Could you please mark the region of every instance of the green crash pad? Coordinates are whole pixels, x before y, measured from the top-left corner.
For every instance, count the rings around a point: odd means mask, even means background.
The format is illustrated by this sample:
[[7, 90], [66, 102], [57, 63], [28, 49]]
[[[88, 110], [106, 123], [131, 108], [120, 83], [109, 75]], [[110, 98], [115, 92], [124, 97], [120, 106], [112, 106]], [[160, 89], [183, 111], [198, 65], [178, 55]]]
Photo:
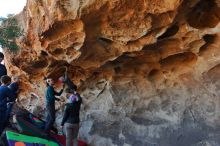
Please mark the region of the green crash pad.
[[40, 138], [31, 136], [28, 136], [26, 135], [15, 133], [16, 132], [6, 131], [6, 135], [9, 146], [14, 146], [17, 144], [15, 143], [22, 142], [27, 146], [58, 146], [60, 145], [55, 142]]

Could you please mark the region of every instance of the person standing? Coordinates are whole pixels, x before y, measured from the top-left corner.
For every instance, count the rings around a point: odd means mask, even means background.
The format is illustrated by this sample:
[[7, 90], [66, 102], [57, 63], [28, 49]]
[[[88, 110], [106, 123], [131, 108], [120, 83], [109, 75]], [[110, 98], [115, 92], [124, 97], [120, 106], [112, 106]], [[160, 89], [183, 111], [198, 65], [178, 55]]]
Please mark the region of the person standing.
[[5, 128], [7, 120], [7, 102], [10, 102], [14, 100], [15, 98], [15, 93], [14, 95], [12, 91], [9, 87], [8, 89], [8, 86], [11, 82], [11, 78], [9, 76], [5, 75], [4, 74], [1, 78], [0, 95], [0, 120], [1, 118], [0, 123], [0, 136]]
[[62, 130], [64, 125], [66, 140], [66, 146], [78, 146], [78, 140], [77, 140], [79, 129], [80, 117], [80, 108], [82, 103], [82, 99], [78, 93], [76, 91], [76, 87], [74, 92], [73, 94], [72, 89], [68, 89], [67, 87], [66, 91], [68, 98], [68, 102], [65, 106], [64, 115], [61, 124]]
[[56, 96], [60, 96], [62, 94], [64, 87], [63, 85], [63, 89], [59, 92], [56, 92], [54, 89], [54, 83], [53, 79], [50, 79], [50, 78], [46, 80], [47, 86], [45, 97], [46, 99], [46, 106], [47, 116], [46, 120], [45, 129], [44, 127], [45, 132], [49, 133], [49, 131], [52, 127], [55, 121], [55, 100], [59, 101], [61, 99], [54, 97]]
[[12, 78], [13, 82], [8, 86], [14, 93], [14, 94], [18, 95], [19, 91], [19, 84], [20, 80], [19, 76], [13, 76]]
[[18, 96], [19, 90], [19, 84], [20, 80], [18, 76], [13, 76], [13, 82], [8, 86], [12, 91], [15, 97], [12, 101], [13, 102], [8, 102], [7, 105], [7, 120], [8, 122], [13, 108], [13, 106]]

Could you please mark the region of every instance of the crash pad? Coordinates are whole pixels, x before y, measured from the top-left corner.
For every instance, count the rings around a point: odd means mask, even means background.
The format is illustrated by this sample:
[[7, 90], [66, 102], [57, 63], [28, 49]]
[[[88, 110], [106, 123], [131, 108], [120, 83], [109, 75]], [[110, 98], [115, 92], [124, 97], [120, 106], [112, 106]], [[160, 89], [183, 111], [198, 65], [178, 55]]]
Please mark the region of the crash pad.
[[49, 138], [47, 134], [44, 131], [33, 124], [26, 119], [21, 116], [17, 116], [17, 114], [15, 117], [17, 126], [20, 133], [23, 133], [27, 135], [36, 136], [34, 137], [39, 137], [47, 139]]
[[[15, 117], [16, 121], [19, 131], [25, 134], [37, 137], [40, 137], [46, 139], [51, 139], [56, 142], [60, 144], [61, 145], [65, 146], [66, 145], [65, 140], [66, 139], [64, 135], [60, 135], [56, 134], [55, 133], [51, 131], [49, 135], [45, 133], [42, 129], [39, 128], [37, 124], [39, 124], [42, 120], [38, 118], [36, 118], [34, 119], [38, 121], [38, 123], [32, 122], [30, 122], [30, 119], [27, 119], [20, 115], [18, 116], [16, 115]], [[84, 142], [80, 140], [79, 139], [78, 144], [80, 146], [86, 146], [88, 145]], [[33, 120], [33, 117], [29, 117], [32, 118]]]
[[[24, 109], [20, 109], [16, 112], [15, 113], [16, 117], [20, 117], [24, 119], [25, 121], [29, 122], [34, 125], [41, 129], [44, 129], [45, 123], [45, 121], [44, 121], [35, 115]], [[54, 127], [52, 127], [51, 130], [51, 132], [57, 133], [57, 129]]]
[[17, 133], [9, 131], [6, 131], [6, 135], [8, 143], [9, 146], [59, 146], [59, 144], [55, 142], [40, 138], [31, 136], [29, 136]]

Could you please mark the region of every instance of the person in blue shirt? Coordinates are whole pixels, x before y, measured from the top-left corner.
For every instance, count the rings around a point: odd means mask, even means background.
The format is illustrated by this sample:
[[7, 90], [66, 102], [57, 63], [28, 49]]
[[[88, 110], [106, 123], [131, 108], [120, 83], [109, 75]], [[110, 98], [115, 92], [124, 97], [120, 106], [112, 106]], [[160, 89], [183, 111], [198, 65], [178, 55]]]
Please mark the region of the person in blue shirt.
[[[46, 100], [46, 107], [47, 115], [46, 122], [44, 130], [48, 133], [49, 131], [52, 127], [55, 121], [55, 100], [59, 101], [59, 98], [54, 97], [56, 96], [60, 96], [62, 94], [63, 90], [63, 89], [59, 92], [57, 92], [55, 91], [53, 85], [54, 87], [54, 83], [53, 79], [49, 79], [51, 78], [47, 79], [46, 78], [47, 87], [45, 96]], [[64, 89], [64, 86], [63, 87]]]
[[8, 102], [7, 105], [7, 120], [8, 122], [12, 111], [13, 106], [18, 96], [19, 90], [19, 84], [20, 80], [18, 76], [14, 76], [13, 78], [13, 82], [8, 86], [12, 91], [15, 96], [15, 97], [12, 102]]
[[19, 76], [13, 76], [13, 79], [12, 77], [13, 81], [8, 87], [9, 87], [17, 96], [19, 92], [19, 84], [20, 80]]
[[0, 54], [0, 79], [3, 75], [7, 75], [7, 70], [5, 66], [6, 65], [1, 64], [4, 59], [4, 55], [1, 51]]
[[5, 75], [1, 77], [0, 95], [0, 120], [1, 118], [0, 123], [0, 136], [5, 128], [7, 120], [7, 112], [6, 114], [7, 108], [7, 102], [10, 102], [14, 100], [15, 98], [15, 93], [14, 95], [10, 88], [8, 88], [8, 86], [11, 82], [11, 78], [9, 76]]
[[66, 142], [66, 146], [70, 146], [75, 145], [73, 146], [78, 146], [78, 141], [77, 139], [79, 130], [80, 116], [80, 108], [82, 103], [82, 99], [80, 95], [76, 92], [77, 88], [73, 89], [75, 90], [73, 93], [71, 89], [67, 88], [66, 91], [68, 99], [68, 103], [65, 106], [64, 115], [61, 124], [62, 129], [65, 128]]

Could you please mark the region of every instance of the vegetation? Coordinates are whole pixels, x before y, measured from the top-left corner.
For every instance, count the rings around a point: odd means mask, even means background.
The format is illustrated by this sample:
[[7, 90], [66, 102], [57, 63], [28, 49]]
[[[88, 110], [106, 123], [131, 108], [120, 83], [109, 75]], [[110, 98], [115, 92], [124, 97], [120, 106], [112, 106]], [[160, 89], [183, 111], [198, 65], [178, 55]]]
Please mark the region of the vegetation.
[[12, 16], [14, 15], [9, 15], [8, 18], [0, 18], [0, 44], [2, 48], [6, 48], [13, 52], [15, 52], [19, 50], [19, 48], [16, 43], [16, 38], [17, 38], [22, 35], [22, 32], [18, 24], [16, 19]]

